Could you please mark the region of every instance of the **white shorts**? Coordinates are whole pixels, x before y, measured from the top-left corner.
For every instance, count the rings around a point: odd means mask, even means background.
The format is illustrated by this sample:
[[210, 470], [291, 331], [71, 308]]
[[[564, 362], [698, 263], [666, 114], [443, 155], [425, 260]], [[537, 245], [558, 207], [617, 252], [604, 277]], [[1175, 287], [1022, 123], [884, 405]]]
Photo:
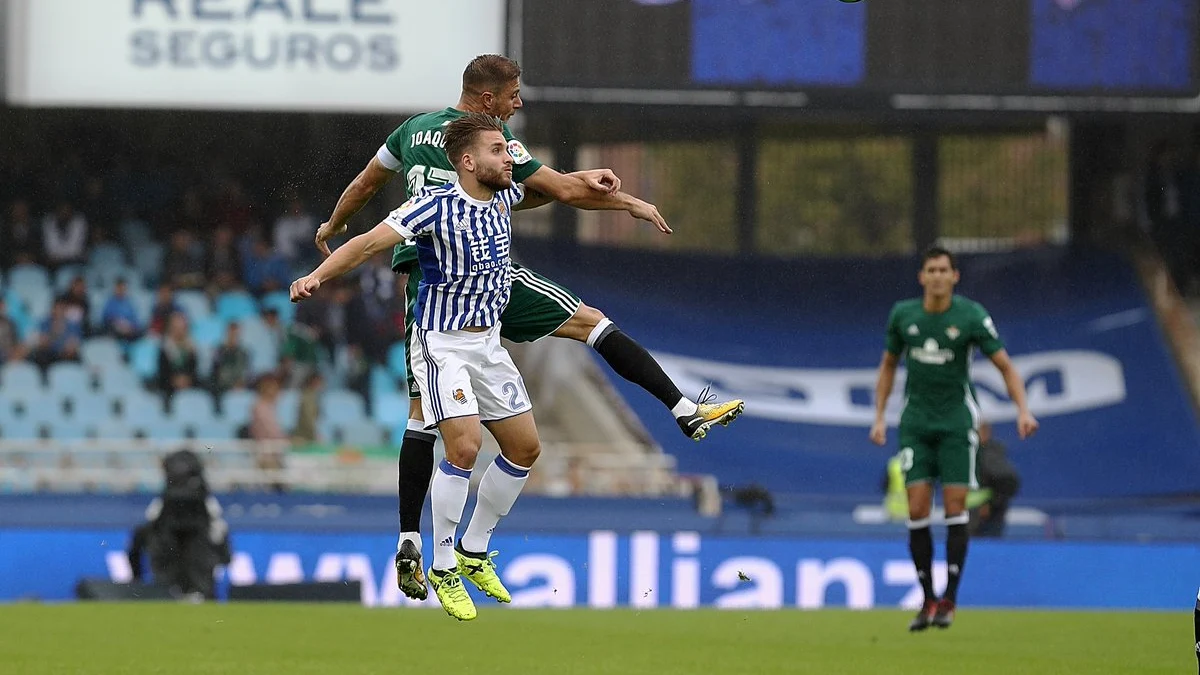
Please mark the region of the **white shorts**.
[[443, 420], [477, 414], [483, 422], [502, 420], [533, 409], [522, 378], [506, 349], [501, 345], [499, 325], [480, 332], [462, 331], [427, 331], [414, 326], [410, 342], [412, 372], [421, 394], [421, 402], [426, 428], [433, 428]]

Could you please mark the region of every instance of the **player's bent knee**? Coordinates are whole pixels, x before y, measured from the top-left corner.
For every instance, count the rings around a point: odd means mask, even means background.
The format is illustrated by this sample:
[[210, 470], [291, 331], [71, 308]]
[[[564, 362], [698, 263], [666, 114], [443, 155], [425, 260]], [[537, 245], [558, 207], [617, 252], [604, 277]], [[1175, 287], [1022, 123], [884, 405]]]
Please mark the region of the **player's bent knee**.
[[606, 316], [597, 309], [581, 303], [571, 318], [552, 334], [557, 337], [572, 339], [585, 343], [592, 332]]
[[504, 457], [513, 463], [526, 468], [531, 468], [540, 455], [541, 448], [540, 443], [535, 440], [532, 444], [521, 445], [515, 448], [509, 448], [503, 452]]

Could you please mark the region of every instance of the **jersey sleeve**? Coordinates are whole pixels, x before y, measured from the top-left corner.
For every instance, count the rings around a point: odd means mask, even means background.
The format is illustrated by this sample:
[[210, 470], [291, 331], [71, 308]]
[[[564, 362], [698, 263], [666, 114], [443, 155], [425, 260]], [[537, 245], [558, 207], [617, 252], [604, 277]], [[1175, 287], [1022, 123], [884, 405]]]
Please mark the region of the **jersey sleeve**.
[[1003, 342], [1000, 338], [993, 320], [985, 308], [980, 305], [976, 304], [975, 311], [975, 319], [972, 323], [972, 339], [983, 354], [989, 357], [1004, 348]]
[[539, 169], [543, 166], [541, 162], [532, 156], [522, 142], [514, 137], [506, 123], [503, 127], [504, 136], [507, 140], [507, 150], [513, 161], [513, 181], [523, 183]]
[[422, 193], [409, 200], [389, 214], [383, 221], [406, 240], [413, 239], [428, 232], [436, 223], [439, 210], [437, 197], [426, 193]]
[[405, 125], [401, 125], [390, 134], [383, 145], [381, 145], [376, 154], [376, 157], [384, 167], [394, 172], [400, 171], [402, 167], [402, 154], [404, 130]]
[[523, 185], [514, 181], [512, 187], [506, 190], [507, 197], [510, 208], [514, 207], [524, 200], [526, 191]]
[[889, 315], [887, 323], [885, 341], [885, 348], [887, 352], [899, 356], [903, 351], [904, 343], [900, 328], [899, 309], [898, 303], [892, 309]]

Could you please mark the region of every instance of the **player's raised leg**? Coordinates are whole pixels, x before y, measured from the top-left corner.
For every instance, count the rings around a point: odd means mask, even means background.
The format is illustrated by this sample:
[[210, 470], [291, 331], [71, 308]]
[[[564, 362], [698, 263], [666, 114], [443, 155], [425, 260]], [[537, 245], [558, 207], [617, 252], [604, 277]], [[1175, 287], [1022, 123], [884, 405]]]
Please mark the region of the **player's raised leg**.
[[695, 440], [702, 440], [714, 424], [727, 425], [741, 414], [746, 404], [740, 399], [718, 402], [704, 390], [697, 402], [685, 397], [651, 354], [641, 345], [626, 334], [598, 310], [580, 302], [579, 307], [567, 322], [554, 332], [555, 337], [565, 337], [584, 342], [593, 348], [619, 376], [641, 387], [661, 401], [672, 413], [684, 434]]

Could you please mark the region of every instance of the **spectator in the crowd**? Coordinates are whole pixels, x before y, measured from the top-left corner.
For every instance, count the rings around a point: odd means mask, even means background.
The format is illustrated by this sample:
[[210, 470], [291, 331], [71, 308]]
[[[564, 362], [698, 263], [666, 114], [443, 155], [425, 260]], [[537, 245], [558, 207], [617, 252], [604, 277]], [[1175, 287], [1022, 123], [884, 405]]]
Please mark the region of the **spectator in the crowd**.
[[367, 359], [377, 363], [386, 359], [388, 349], [397, 337], [392, 318], [392, 304], [396, 294], [396, 283], [395, 276], [388, 267], [388, 262], [384, 256], [376, 256], [360, 268], [359, 283], [359, 292], [352, 295], [346, 308], [344, 328], [347, 342], [360, 346]]
[[90, 302], [85, 281], [82, 276], [76, 276], [69, 284], [68, 288], [60, 298], [66, 308], [68, 319], [77, 322], [86, 329], [87, 322], [90, 315]]
[[34, 339], [30, 359], [44, 369], [54, 362], [68, 360], [78, 360], [80, 346], [83, 335], [82, 323], [68, 319], [68, 308], [61, 299], [56, 299], [52, 306], [51, 313], [42, 323]]
[[170, 316], [159, 350], [158, 367], [158, 387], [168, 402], [174, 392], [196, 386], [198, 375], [198, 360], [197, 351], [191, 337], [187, 316], [181, 312], [176, 312]]
[[203, 288], [205, 281], [206, 264], [204, 247], [196, 242], [189, 231], [180, 228], [172, 234], [170, 246], [165, 255], [162, 273], [163, 280], [178, 289], [190, 289]]
[[83, 214], [77, 212], [69, 202], [62, 201], [53, 214], [47, 214], [43, 221], [42, 229], [44, 254], [47, 264], [53, 267], [74, 263], [79, 263], [84, 260], [89, 236], [88, 224]]
[[213, 232], [208, 261], [208, 278], [212, 287], [210, 291], [216, 294], [236, 290], [242, 286], [241, 280], [242, 266], [232, 229], [226, 226], [220, 226]]
[[287, 328], [286, 337], [280, 350], [281, 362], [281, 372], [288, 383], [292, 385], [299, 385], [311, 374], [317, 371], [323, 351], [319, 336], [319, 330], [308, 324], [297, 319]]
[[[288, 440], [288, 435], [280, 423], [278, 417], [278, 401], [280, 394], [280, 381], [273, 375], [268, 374], [259, 378], [257, 385], [258, 396], [252, 407], [248, 433], [249, 438], [259, 442], [255, 450], [257, 468], [265, 470], [277, 470], [283, 468], [284, 452], [286, 446], [281, 443]], [[275, 483], [275, 490], [282, 490], [282, 484]]]
[[291, 283], [291, 270], [286, 260], [280, 255], [272, 251], [266, 241], [257, 236], [251, 244], [249, 253], [243, 262], [243, 273], [242, 278], [248, 290], [255, 295], [262, 295], [277, 290], [286, 289]]
[[314, 372], [308, 375], [303, 383], [299, 398], [297, 424], [292, 436], [295, 441], [305, 443], [314, 443], [321, 440], [317, 425], [320, 412], [320, 396], [324, 386], [324, 380], [320, 373]]
[[155, 301], [151, 309], [150, 321], [148, 329], [151, 334], [161, 335], [165, 330], [170, 317], [175, 314], [183, 311], [175, 299], [174, 289], [169, 283], [163, 283], [158, 289]]
[[115, 282], [112, 295], [108, 298], [103, 308], [101, 321], [104, 333], [124, 341], [131, 341], [140, 337], [142, 330], [135, 306], [128, 295], [128, 282], [123, 278], [118, 278]]
[[22, 343], [19, 329], [16, 323], [9, 315], [6, 299], [0, 293], [0, 362], [4, 362], [23, 359], [28, 351]]
[[274, 250], [292, 265], [315, 261], [316, 248], [311, 245], [319, 222], [306, 209], [302, 201], [294, 195], [289, 201], [285, 213], [278, 218], [274, 227]]
[[28, 203], [22, 199], [17, 199], [11, 205], [3, 224], [3, 230], [5, 238], [3, 249], [0, 255], [5, 268], [9, 268], [16, 264], [26, 263], [39, 264], [43, 263], [43, 235], [33, 221]]
[[242, 346], [240, 324], [236, 322], [230, 322], [226, 327], [225, 338], [215, 352], [213, 361], [211, 389], [214, 394], [221, 394], [232, 389], [243, 389], [247, 386], [250, 373], [250, 356], [246, 348]]

